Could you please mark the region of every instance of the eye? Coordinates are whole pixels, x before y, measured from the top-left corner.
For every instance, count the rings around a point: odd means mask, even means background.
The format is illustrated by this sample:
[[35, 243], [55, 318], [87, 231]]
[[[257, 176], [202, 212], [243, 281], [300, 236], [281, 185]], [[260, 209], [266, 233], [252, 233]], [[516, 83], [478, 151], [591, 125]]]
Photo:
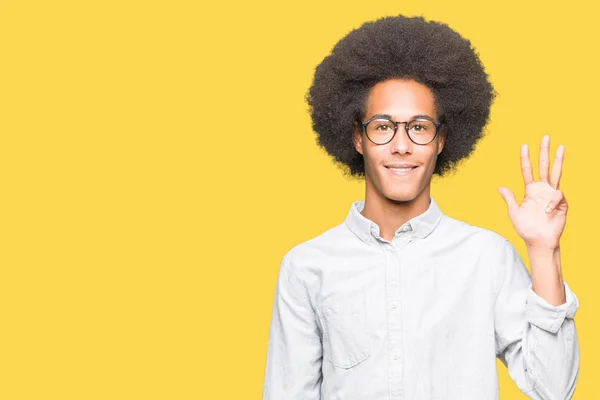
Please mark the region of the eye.
[[414, 133], [419, 133], [421, 134], [435, 131], [435, 127], [431, 121], [427, 120], [415, 120], [409, 123], [409, 130]]
[[370, 129], [372, 129], [376, 131], [383, 132], [393, 131], [394, 130], [393, 125], [391, 122], [384, 120], [373, 120], [370, 125]]

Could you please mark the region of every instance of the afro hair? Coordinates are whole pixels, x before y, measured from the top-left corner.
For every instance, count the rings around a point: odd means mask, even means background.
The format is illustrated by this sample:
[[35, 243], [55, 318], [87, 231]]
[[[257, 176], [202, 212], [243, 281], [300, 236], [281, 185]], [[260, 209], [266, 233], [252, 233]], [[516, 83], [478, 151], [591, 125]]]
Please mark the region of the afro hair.
[[316, 68], [313, 82], [306, 95], [313, 129], [317, 134], [317, 143], [342, 166], [347, 166], [351, 177], [364, 177], [364, 157], [355, 149], [352, 139], [355, 123], [363, 120], [365, 104], [371, 88], [378, 82], [393, 78], [414, 80], [428, 87], [433, 93], [445, 140], [443, 151], [438, 156], [434, 174], [441, 176], [454, 169], [458, 162], [471, 154], [477, 142], [483, 135], [483, 130], [489, 119], [490, 107], [496, 93], [471, 43], [445, 24], [433, 21], [427, 21], [422, 17], [407, 17], [399, 15], [365, 23], [342, 38]]

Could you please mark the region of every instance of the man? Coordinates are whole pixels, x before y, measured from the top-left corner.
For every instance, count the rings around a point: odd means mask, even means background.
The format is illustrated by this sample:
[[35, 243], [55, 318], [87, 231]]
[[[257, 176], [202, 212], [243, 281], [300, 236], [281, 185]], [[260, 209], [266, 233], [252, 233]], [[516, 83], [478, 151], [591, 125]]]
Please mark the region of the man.
[[579, 368], [579, 346], [573, 318], [580, 303], [561, 276], [559, 240], [566, 222], [567, 203], [559, 187], [564, 147], [559, 145], [553, 167], [549, 172], [549, 136], [543, 137], [540, 149], [539, 180], [535, 182], [526, 145], [520, 151], [526, 195], [519, 206], [509, 188], [499, 188], [514, 227], [525, 242], [531, 265], [531, 276], [512, 244], [498, 234], [446, 216], [429, 194], [432, 174], [443, 175], [471, 153], [487, 122], [494, 91], [471, 44], [444, 24], [399, 16], [366, 23], [343, 38], [317, 68], [307, 99], [320, 145], [354, 176], [365, 177], [365, 201], [354, 201], [344, 222], [293, 248], [283, 257], [276, 286], [268, 348], [263, 398], [269, 400], [498, 399], [496, 357], [501, 360], [519, 389], [531, 399], [570, 399], [574, 392]]

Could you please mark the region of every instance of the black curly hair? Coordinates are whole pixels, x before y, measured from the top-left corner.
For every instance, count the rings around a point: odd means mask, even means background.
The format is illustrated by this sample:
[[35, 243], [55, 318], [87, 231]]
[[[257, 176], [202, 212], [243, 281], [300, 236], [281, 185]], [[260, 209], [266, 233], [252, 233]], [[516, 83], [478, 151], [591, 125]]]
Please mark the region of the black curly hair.
[[313, 82], [305, 97], [312, 120], [312, 126], [317, 135], [317, 143], [343, 167], [349, 167], [349, 177], [364, 177], [364, 158], [353, 146], [353, 134], [355, 121], [363, 121], [365, 104], [371, 88], [378, 82], [393, 78], [411, 79], [427, 86], [433, 93], [445, 140], [443, 151], [438, 156], [434, 173], [441, 176], [454, 169], [458, 162], [471, 154], [477, 142], [483, 135], [483, 129], [489, 120], [490, 107], [496, 93], [471, 43], [445, 24], [433, 21], [427, 21], [422, 17], [407, 17], [399, 15], [368, 22], [350, 32], [335, 45], [332, 51], [316, 68]]

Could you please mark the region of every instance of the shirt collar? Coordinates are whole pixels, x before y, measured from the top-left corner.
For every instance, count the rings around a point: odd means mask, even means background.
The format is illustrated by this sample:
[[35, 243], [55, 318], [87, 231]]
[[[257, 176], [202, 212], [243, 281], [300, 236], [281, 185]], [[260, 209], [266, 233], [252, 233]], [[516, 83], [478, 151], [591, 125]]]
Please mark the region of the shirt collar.
[[[351, 231], [364, 242], [368, 244], [379, 235], [379, 226], [374, 222], [366, 218], [360, 212], [364, 209], [365, 202], [361, 200], [355, 201], [350, 205], [350, 210], [344, 222]], [[432, 232], [439, 222], [443, 214], [434, 199], [430, 195], [430, 203], [428, 209], [423, 213], [413, 218], [397, 229], [397, 233], [403, 231], [412, 231], [414, 236], [420, 238], [425, 238]]]

